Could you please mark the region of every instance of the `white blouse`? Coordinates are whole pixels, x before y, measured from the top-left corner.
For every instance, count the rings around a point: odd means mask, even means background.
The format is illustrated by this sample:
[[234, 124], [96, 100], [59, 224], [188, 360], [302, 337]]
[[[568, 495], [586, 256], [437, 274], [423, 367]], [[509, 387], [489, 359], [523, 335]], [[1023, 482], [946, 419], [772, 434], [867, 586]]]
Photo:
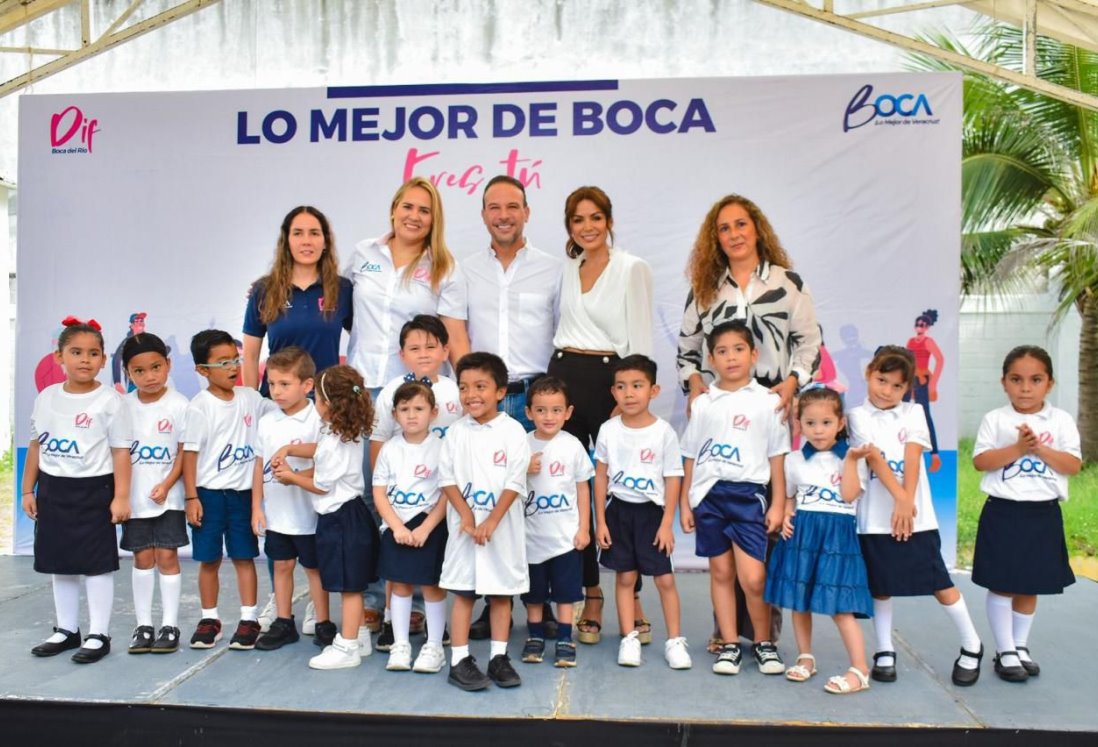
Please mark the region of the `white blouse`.
[[565, 266], [562, 283], [559, 324], [552, 343], [556, 349], [570, 348], [599, 351], [613, 351], [621, 357], [633, 354], [652, 355], [652, 319], [653, 287], [650, 267], [644, 260], [617, 248], [611, 248], [608, 264], [589, 291], [582, 293], [579, 269], [584, 257], [569, 259]]

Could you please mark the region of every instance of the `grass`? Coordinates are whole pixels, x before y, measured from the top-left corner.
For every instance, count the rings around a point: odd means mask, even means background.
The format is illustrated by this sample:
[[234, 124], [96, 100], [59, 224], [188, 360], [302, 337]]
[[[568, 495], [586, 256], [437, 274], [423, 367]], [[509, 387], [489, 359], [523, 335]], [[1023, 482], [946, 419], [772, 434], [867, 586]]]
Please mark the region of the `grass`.
[[[1098, 488], [1098, 464], [1087, 464], [1079, 474], [1070, 479], [1070, 500], [1062, 505], [1069, 557], [1094, 558], [1098, 553]], [[973, 439], [961, 439], [958, 446], [958, 530], [957, 567], [971, 567], [978, 519], [985, 497], [979, 490], [981, 474], [972, 465]]]
[[14, 499], [14, 446], [0, 459], [0, 554], [11, 552], [12, 544], [12, 526], [14, 517], [12, 504]]

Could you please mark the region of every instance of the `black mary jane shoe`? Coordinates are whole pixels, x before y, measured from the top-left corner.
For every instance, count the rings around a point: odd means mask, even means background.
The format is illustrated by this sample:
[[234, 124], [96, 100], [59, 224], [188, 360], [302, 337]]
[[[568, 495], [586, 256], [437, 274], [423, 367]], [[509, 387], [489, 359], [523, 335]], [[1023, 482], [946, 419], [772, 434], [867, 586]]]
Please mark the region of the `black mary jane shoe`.
[[73, 632], [55, 627], [53, 629], [55, 633], [60, 633], [67, 637], [61, 642], [52, 642], [46, 641], [32, 648], [31, 652], [34, 656], [43, 657], [51, 657], [72, 649], [79, 648], [81, 644], [81, 636], [79, 631]]
[[[1035, 677], [1039, 675], [1041, 670], [1039, 664], [1031, 659], [1024, 659], [1019, 655], [1022, 666], [1030, 677]], [[1019, 653], [1024, 651], [1028, 657], [1030, 653], [1028, 647], [1018, 646], [1017, 650]]]
[[[952, 681], [955, 686], [965, 687], [974, 685], [978, 680], [980, 676], [980, 668], [984, 651], [982, 644], [979, 651], [980, 652], [976, 653], [961, 648], [960, 654], [954, 663], [952, 673]], [[977, 666], [973, 669], [968, 669], [960, 666], [961, 658], [966, 656], [977, 660]]]
[[[895, 682], [897, 678], [897, 671], [895, 666], [896, 654], [894, 651], [882, 651], [874, 654], [874, 664], [871, 671], [871, 676], [873, 680], [880, 682]], [[891, 657], [894, 663], [885, 667], [878, 664], [879, 658]]]
[[1011, 655], [1017, 656], [1017, 651], [1006, 651], [997, 653], [994, 660], [994, 666], [996, 674], [1005, 681], [1019, 683], [1024, 682], [1030, 677], [1022, 665], [1009, 666], [1004, 666], [1001, 662], [1002, 656]]
[[102, 642], [102, 646], [98, 648], [88, 648], [83, 646], [71, 657], [74, 662], [82, 664], [93, 663], [98, 661], [110, 653], [110, 636], [99, 634], [91, 634], [84, 640], [96, 639]]

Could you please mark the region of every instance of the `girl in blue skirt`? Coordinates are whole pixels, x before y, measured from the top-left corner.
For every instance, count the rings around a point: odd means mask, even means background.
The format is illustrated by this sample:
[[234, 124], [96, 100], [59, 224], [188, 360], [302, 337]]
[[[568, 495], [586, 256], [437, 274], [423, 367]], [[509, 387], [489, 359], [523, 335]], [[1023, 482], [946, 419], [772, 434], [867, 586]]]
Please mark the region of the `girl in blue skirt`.
[[869, 474], [862, 458], [881, 460], [880, 452], [867, 445], [852, 449], [847, 443], [842, 399], [838, 393], [819, 384], [801, 394], [797, 404], [800, 429], [805, 442], [800, 451], [790, 453], [785, 462], [786, 490], [788, 494], [781, 538], [769, 561], [764, 599], [769, 603], [792, 610], [793, 626], [799, 653], [795, 664], [786, 671], [786, 679], [801, 683], [816, 674], [815, 659], [811, 652], [812, 613], [832, 615], [852, 664], [846, 673], [830, 677], [824, 688], [828, 693], [847, 694], [869, 689], [868, 668], [861, 629], [854, 616], [871, 617], [873, 605], [857, 533], [854, 503], [864, 491]]

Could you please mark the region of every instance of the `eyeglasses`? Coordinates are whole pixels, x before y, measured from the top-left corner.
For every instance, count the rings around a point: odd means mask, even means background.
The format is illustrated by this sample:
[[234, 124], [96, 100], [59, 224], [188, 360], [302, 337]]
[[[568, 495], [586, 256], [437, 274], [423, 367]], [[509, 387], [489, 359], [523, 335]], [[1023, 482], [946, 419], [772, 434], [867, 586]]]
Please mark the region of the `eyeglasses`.
[[211, 369], [227, 369], [241, 367], [243, 360], [239, 357], [232, 359], [213, 363], [195, 364], [199, 367]]

